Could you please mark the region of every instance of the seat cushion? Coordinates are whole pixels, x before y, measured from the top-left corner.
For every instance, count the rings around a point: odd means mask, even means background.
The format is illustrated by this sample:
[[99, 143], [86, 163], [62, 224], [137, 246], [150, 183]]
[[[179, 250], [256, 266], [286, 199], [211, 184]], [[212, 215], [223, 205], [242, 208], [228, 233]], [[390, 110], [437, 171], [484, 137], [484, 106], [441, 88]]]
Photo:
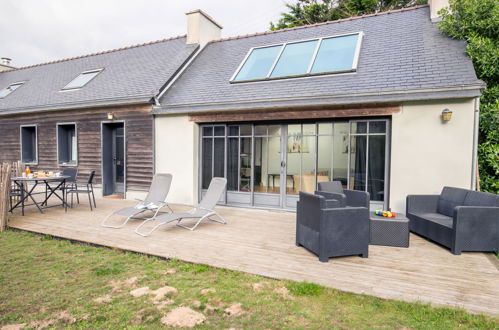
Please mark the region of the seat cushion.
[[439, 213], [414, 213], [413, 215], [423, 220], [425, 220], [433, 222], [449, 228], [453, 228], [453, 218]]
[[464, 206], [480, 206], [499, 207], [499, 195], [494, 194], [490, 193], [473, 191], [469, 191], [464, 201]]
[[439, 198], [437, 209], [438, 213], [451, 217], [453, 216], [454, 208], [457, 206], [462, 206], [467, 195], [469, 190], [459, 188], [449, 187], [444, 187], [441, 194]]

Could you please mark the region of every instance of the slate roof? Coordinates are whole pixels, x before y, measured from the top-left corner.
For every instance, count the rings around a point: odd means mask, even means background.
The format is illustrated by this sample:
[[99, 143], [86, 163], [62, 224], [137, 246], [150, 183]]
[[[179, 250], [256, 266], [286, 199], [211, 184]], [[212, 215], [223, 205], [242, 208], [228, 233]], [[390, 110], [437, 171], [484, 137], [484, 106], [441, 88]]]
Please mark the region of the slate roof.
[[[153, 97], [157, 95], [159, 91], [177, 72], [182, 65], [191, 57], [198, 47], [197, 44], [186, 45], [186, 37], [182, 36], [114, 50], [17, 69], [0, 73], [0, 90], [15, 82], [26, 81], [22, 86], [0, 101], [0, 115], [20, 112], [65, 109], [105, 105], [140, 103], [150, 102]], [[104, 68], [102, 72], [81, 89], [61, 92], [62, 88], [83, 71]]]
[[[243, 110], [274, 107], [288, 107], [364, 103], [369, 102], [396, 102], [414, 100], [479, 96], [484, 84], [476, 77], [471, 60], [465, 54], [465, 43], [442, 35], [435, 24], [431, 22], [428, 5], [302, 27], [220, 40], [207, 45], [184, 72], [160, 99], [161, 106], [155, 108], [154, 113], [177, 113], [202, 111]], [[365, 32], [357, 73], [335, 74], [311, 77], [282, 79], [270, 81], [230, 83], [229, 80], [252, 47], [355, 32]]]

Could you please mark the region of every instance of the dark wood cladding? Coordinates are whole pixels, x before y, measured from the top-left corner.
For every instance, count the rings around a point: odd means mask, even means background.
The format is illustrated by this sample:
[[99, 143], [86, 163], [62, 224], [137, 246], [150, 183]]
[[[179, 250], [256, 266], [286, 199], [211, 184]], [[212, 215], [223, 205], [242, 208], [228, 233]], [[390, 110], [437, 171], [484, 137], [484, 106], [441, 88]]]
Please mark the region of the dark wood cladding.
[[200, 123], [217, 122], [232, 122], [255, 121], [287, 120], [300, 119], [338, 118], [357, 117], [385, 116], [390, 115], [400, 110], [400, 106], [396, 104], [386, 104], [384, 105], [370, 105], [372, 106], [363, 105], [343, 106], [334, 108], [328, 107], [320, 108], [296, 109], [260, 110], [246, 111], [218, 112], [195, 114], [189, 115], [189, 119], [194, 122]]
[[125, 121], [126, 143], [126, 190], [148, 190], [153, 174], [153, 117], [150, 113], [151, 105], [136, 105], [132, 106], [111, 107], [61, 111], [43, 112], [4, 116], [0, 116], [0, 162], [7, 161], [12, 162], [20, 159], [20, 125], [37, 125], [38, 145], [38, 165], [29, 166], [34, 170], [61, 170], [65, 166], [58, 166], [57, 162], [56, 123], [76, 123], [77, 127], [78, 159], [78, 180], [85, 180], [92, 169], [96, 171], [96, 183], [101, 185], [101, 122], [107, 122], [107, 113], [111, 112], [115, 114], [116, 121]]

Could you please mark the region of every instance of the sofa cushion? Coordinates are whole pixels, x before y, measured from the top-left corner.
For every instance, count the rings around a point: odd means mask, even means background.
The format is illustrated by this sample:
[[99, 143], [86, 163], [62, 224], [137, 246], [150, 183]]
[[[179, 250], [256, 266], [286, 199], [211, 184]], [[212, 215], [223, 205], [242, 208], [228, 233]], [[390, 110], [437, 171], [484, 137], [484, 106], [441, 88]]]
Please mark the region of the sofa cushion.
[[414, 215], [420, 219], [429, 221], [451, 228], [453, 227], [453, 218], [439, 213], [415, 213]]
[[438, 213], [451, 217], [453, 216], [454, 208], [457, 206], [462, 206], [467, 195], [469, 190], [459, 188], [449, 187], [444, 187], [440, 195], [437, 208]]
[[464, 201], [464, 206], [482, 206], [499, 207], [499, 195], [494, 194], [490, 193], [473, 191], [469, 191]]
[[340, 181], [331, 181], [327, 182], [319, 182], [318, 185], [318, 190], [320, 191], [324, 191], [334, 193], [339, 193], [343, 194], [344, 192], [342, 185]]

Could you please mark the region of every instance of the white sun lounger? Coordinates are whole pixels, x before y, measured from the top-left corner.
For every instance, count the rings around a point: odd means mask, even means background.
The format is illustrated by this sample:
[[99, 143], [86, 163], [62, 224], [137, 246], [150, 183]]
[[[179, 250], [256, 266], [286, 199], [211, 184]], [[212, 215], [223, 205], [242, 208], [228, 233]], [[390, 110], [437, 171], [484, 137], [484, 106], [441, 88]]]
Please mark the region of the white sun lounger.
[[[151, 218], [155, 218], [163, 207], [167, 207], [172, 212], [165, 200], [169, 192], [172, 180], [172, 174], [164, 174], [158, 173], [154, 175], [148, 194], [145, 199], [134, 206], [120, 209], [111, 213], [102, 221], [101, 226], [108, 228], [121, 228], [125, 226], [129, 220], [143, 220], [148, 218], [138, 217], [141, 213], [148, 211], [154, 212], [154, 214]], [[117, 225], [113, 225], [107, 224], [107, 222], [111, 216], [117, 216], [126, 217], [125, 221]]]
[[[225, 190], [227, 182], [226, 178], [213, 178], [204, 197], [200, 203], [192, 208], [189, 212], [165, 214], [157, 216], [153, 218], [147, 219], [135, 229], [135, 233], [142, 236], [148, 236], [159, 227], [170, 222], [177, 221], [177, 226], [193, 231], [199, 224], [202, 220], [206, 219], [220, 223], [226, 224], [226, 222], [221, 215], [216, 212], [214, 208]], [[140, 228], [150, 221], [158, 221], [159, 223], [154, 226], [151, 230], [145, 233], [140, 232]], [[180, 223], [183, 219], [189, 219], [188, 218], [199, 220], [191, 227], [186, 226]], [[212, 219], [213, 215], [219, 218], [217, 219]]]

